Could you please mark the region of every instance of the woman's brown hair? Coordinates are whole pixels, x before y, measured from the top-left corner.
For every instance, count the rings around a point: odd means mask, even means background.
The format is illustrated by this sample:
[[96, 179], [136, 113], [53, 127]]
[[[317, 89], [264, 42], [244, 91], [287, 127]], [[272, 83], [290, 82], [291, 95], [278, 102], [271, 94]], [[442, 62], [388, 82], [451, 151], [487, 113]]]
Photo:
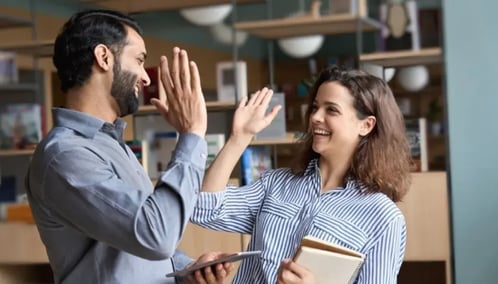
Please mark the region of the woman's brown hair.
[[[396, 202], [400, 200], [408, 190], [411, 183], [410, 166], [410, 148], [406, 137], [404, 119], [397, 105], [391, 90], [387, 84], [382, 80], [365, 72], [356, 70], [342, 70], [334, 66], [323, 70], [309, 92], [308, 108], [306, 114], [305, 131], [309, 134], [309, 120], [311, 109], [319, 88], [322, 84], [330, 82], [337, 82], [348, 89], [354, 100], [353, 105], [360, 120], [373, 115], [376, 119], [376, 124], [369, 134], [361, 138], [354, 155], [348, 175], [358, 181], [365, 186], [367, 192], [382, 192]], [[312, 159], [318, 158], [319, 154], [312, 150], [312, 135], [307, 135], [303, 139], [303, 150], [297, 164], [293, 164], [292, 169], [294, 173], [302, 175]]]

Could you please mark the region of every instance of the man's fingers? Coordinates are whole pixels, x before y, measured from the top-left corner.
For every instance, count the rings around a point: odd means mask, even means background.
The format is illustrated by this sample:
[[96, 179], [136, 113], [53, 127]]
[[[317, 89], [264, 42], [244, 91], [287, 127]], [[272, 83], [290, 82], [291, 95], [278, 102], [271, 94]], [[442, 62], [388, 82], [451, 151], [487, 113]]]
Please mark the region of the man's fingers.
[[189, 94], [191, 90], [191, 73], [189, 65], [189, 61], [187, 52], [185, 50], [181, 50], [180, 53], [180, 72], [182, 87], [183, 90], [188, 92]]
[[161, 81], [162, 81], [166, 91], [166, 94], [171, 94], [173, 89], [172, 81], [170, 72], [168, 60], [166, 56], [161, 56], [160, 61], [160, 71]]
[[[171, 74], [172, 81], [175, 88], [181, 88], [180, 74], [180, 60], [179, 56], [180, 50], [178, 47], [174, 47], [173, 50], [173, 58]], [[181, 92], [176, 92], [179, 93]]]
[[166, 115], [167, 115], [169, 110], [168, 106], [167, 101], [162, 101], [159, 99], [155, 98], [151, 98], [151, 102], [161, 114]]
[[202, 92], [202, 89], [200, 77], [198, 68], [195, 62], [193, 61], [192, 61], [188, 64], [190, 64], [190, 73], [192, 82], [191, 83], [193, 92]]

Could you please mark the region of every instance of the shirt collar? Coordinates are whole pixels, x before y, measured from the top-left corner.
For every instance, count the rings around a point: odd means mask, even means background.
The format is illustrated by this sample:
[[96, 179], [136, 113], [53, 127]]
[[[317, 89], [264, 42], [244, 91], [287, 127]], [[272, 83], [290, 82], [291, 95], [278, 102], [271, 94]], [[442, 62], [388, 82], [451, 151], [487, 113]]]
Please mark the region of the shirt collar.
[[[366, 190], [366, 187], [361, 181], [357, 180], [350, 175], [346, 177], [346, 180], [345, 187], [340, 189], [343, 191], [346, 190], [351, 190], [351, 189], [363, 191]], [[319, 158], [314, 158], [309, 162], [304, 175], [315, 174], [318, 178], [319, 176]]]
[[87, 114], [85, 113], [63, 108], [53, 108], [54, 126], [55, 127], [59, 126], [68, 128], [78, 132], [84, 136], [89, 138], [93, 138], [97, 132], [102, 130], [105, 125], [113, 126], [117, 132], [120, 139], [124, 133], [124, 129], [126, 126], [126, 122], [119, 118], [112, 124], [108, 123], [101, 119]]

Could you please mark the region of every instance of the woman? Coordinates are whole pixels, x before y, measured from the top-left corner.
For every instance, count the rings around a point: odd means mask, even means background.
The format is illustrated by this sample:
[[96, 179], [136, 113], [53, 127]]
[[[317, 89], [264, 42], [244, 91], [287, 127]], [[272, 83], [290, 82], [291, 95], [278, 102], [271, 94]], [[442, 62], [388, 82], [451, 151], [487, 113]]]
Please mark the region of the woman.
[[294, 254], [302, 238], [307, 235], [338, 244], [365, 254], [365, 262], [360, 271], [355, 283], [395, 283], [404, 255], [406, 239], [405, 219], [395, 203], [403, 197], [410, 185], [409, 161], [409, 148], [405, 135], [404, 121], [389, 87], [384, 81], [361, 71], [345, 71], [332, 67], [321, 72], [309, 95], [307, 130], [300, 161], [290, 169], [284, 168], [267, 171], [254, 183], [240, 188], [224, 187], [239, 156], [255, 134], [269, 124], [276, 113], [276, 108], [265, 118], [264, 111], [272, 92], [264, 89], [256, 94], [247, 104], [243, 101], [235, 113], [231, 137], [208, 171], [203, 182], [203, 189], [191, 220], [195, 223], [211, 229], [252, 234], [248, 250], [263, 250], [260, 257], [246, 260], [242, 263], [233, 283], [314, 283], [314, 278], [308, 270], [289, 260]]

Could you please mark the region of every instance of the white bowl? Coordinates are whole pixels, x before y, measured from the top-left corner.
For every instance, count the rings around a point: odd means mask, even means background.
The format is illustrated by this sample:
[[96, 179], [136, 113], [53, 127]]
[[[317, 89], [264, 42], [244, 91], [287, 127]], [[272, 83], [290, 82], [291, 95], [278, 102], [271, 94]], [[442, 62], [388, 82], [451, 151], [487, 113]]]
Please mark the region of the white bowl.
[[301, 36], [297, 37], [285, 38], [278, 40], [278, 44], [283, 51], [288, 55], [292, 57], [298, 58], [302, 58], [307, 57], [315, 53], [319, 50], [323, 43], [324, 39], [324, 35], [310, 35], [308, 36]]
[[180, 10], [180, 14], [189, 21], [194, 24], [203, 26], [207, 26], [222, 22], [227, 15], [232, 11], [232, 4], [223, 4], [221, 5], [215, 5], [202, 7], [190, 8]]

